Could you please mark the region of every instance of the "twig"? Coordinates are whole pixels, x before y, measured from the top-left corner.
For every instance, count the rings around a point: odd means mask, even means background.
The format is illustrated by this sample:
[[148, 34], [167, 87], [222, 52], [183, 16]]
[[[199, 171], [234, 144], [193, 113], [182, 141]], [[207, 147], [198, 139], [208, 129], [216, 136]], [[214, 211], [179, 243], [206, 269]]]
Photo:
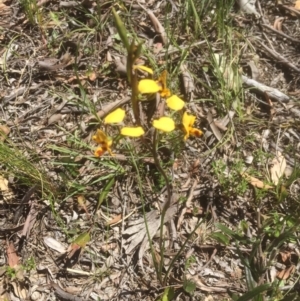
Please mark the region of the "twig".
[[262, 24], [262, 26], [271, 30], [277, 34], [283, 36], [281, 37], [285, 37], [285, 38], [297, 43], [300, 43], [300, 40], [293, 38], [281, 31], [276, 30], [276, 29], [271, 26], [266, 24]]
[[22, 232], [21, 236], [23, 237], [27, 237], [28, 238], [30, 231], [31, 230], [34, 223], [36, 219], [38, 212], [36, 209], [36, 207], [34, 202], [32, 202], [30, 208], [30, 210], [27, 216]]
[[266, 93], [271, 99], [276, 100], [282, 102], [287, 102], [291, 99], [287, 95], [281, 92], [277, 89], [267, 86], [245, 76], [242, 76], [243, 83], [249, 87], [254, 87], [255, 89], [261, 93]]
[[290, 62], [284, 57], [274, 50], [273, 50], [269, 48], [259, 41], [256, 41], [262, 48], [268, 52], [271, 56], [279, 61], [279, 63], [283, 64], [287, 66], [297, 72], [300, 73], [300, 69], [295, 66], [295, 65]]
[[65, 300], [76, 301], [82, 301], [85, 299], [76, 296], [67, 292], [62, 289], [56, 284], [53, 282], [51, 282], [50, 285], [54, 290], [56, 295], [57, 295], [61, 298]]
[[28, 202], [32, 195], [35, 191], [37, 189], [37, 185], [35, 185], [29, 189], [22, 199], [20, 204], [16, 210], [14, 215], [13, 222], [14, 224], [17, 223], [18, 220], [22, 213], [23, 207]]
[[298, 11], [298, 10], [288, 6], [280, 4], [278, 4], [278, 6], [291, 12], [292, 13], [297, 14], [295, 15], [300, 16], [300, 11]]
[[209, 259], [202, 268], [203, 271], [209, 264], [212, 260], [216, 254], [217, 252], [217, 248], [214, 248], [212, 254]]

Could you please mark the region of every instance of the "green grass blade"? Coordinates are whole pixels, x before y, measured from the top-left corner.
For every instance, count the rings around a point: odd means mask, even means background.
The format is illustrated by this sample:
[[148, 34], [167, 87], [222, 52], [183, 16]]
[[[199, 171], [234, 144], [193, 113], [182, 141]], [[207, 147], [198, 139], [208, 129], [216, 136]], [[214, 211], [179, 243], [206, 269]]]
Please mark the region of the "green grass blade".
[[107, 196], [111, 188], [115, 182], [115, 178], [111, 178], [107, 183], [103, 190], [102, 191], [99, 198], [97, 205], [96, 212], [97, 212], [104, 200]]
[[239, 298], [238, 299], [237, 301], [247, 301], [251, 300], [256, 297], [261, 296], [261, 292], [262, 293], [266, 291], [270, 288], [270, 284], [264, 284], [260, 286], [259, 286], [248, 292]]

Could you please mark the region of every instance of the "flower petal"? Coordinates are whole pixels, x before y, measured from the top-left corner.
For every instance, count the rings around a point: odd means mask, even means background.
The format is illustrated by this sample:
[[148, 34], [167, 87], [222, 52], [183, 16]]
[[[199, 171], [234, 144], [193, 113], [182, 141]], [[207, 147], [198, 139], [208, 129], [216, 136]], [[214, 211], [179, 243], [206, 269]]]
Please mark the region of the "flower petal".
[[169, 97], [171, 96], [171, 92], [167, 87], [167, 78], [168, 72], [165, 70], [164, 70], [159, 77], [157, 81], [157, 83], [161, 86], [160, 95], [160, 96], [164, 98]]
[[94, 154], [96, 157], [100, 157], [104, 154], [106, 150], [101, 147], [99, 147], [95, 150]]
[[160, 91], [160, 95], [163, 99], [164, 98], [171, 96], [171, 91], [167, 88], [165, 88]]
[[185, 112], [183, 116], [182, 123], [186, 129], [189, 127], [193, 126], [194, 123], [196, 119], [196, 116], [192, 115], [189, 115], [189, 114]]
[[174, 130], [175, 128], [175, 124], [174, 120], [169, 117], [161, 117], [160, 119], [156, 120], [153, 121], [153, 125], [155, 128], [165, 132], [170, 132]]
[[167, 106], [173, 110], [177, 111], [182, 109], [183, 108], [185, 103], [183, 103], [185, 102], [176, 95], [174, 95], [170, 97], [166, 100]]
[[108, 140], [109, 140], [107, 136], [104, 132], [99, 129], [97, 129], [96, 136], [95, 134], [92, 138], [96, 143], [101, 144], [106, 144]]
[[143, 94], [151, 93], [155, 93], [161, 90], [161, 88], [154, 80], [148, 79], [144, 79], [140, 81], [139, 80], [138, 88], [139, 92]]
[[132, 68], [137, 69], [138, 69], [146, 72], [152, 75], [153, 75], [153, 70], [151, 68], [141, 65], [136, 65]]
[[190, 129], [189, 133], [194, 136], [197, 137], [198, 137], [202, 136], [203, 132], [200, 130], [196, 128], [190, 128]]
[[104, 123], [107, 124], [118, 123], [122, 122], [125, 116], [125, 110], [119, 108], [109, 114], [104, 118]]
[[189, 131], [185, 132], [184, 139], [185, 142], [187, 140], [189, 136], [189, 132], [187, 132]]
[[134, 137], [139, 137], [143, 135], [144, 133], [144, 131], [142, 127], [125, 127], [121, 129], [121, 134], [125, 136]]

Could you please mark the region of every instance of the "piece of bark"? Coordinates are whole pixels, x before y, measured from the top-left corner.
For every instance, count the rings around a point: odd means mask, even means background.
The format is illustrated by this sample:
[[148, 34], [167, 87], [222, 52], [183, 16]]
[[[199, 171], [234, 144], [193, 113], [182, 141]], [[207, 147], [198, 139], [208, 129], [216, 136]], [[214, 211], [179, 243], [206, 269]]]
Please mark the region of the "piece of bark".
[[30, 207], [30, 210], [28, 214], [25, 222], [24, 225], [21, 236], [28, 238], [28, 237], [33, 226], [36, 220], [36, 217], [38, 213], [37, 207], [35, 203], [33, 202]]
[[212, 115], [210, 111], [208, 111], [207, 118], [207, 120], [209, 124], [211, 129], [218, 141], [220, 141], [221, 140], [223, 136], [219, 130], [214, 122], [213, 117], [212, 119]]
[[257, 91], [262, 94], [266, 93], [272, 100], [275, 100], [281, 102], [288, 102], [290, 99], [290, 97], [283, 93], [278, 90], [278, 89], [270, 87], [258, 82], [243, 75], [242, 74], [242, 79], [244, 84], [249, 87], [252, 87]]
[[50, 285], [54, 290], [56, 295], [61, 298], [65, 300], [76, 301], [82, 301], [85, 299], [76, 296], [67, 292], [60, 288], [60, 286], [59, 286], [53, 282], [51, 282]]

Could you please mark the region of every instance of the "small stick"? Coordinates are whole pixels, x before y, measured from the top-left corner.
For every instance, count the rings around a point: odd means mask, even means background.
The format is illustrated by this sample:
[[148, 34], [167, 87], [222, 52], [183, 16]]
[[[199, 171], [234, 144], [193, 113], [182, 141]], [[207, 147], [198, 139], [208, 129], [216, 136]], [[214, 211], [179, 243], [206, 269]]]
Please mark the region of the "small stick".
[[300, 69], [295, 66], [295, 65], [290, 62], [284, 57], [274, 50], [271, 49], [266, 46], [259, 41], [257, 41], [259, 45], [267, 51], [271, 56], [279, 61], [279, 63], [283, 64], [287, 66], [297, 72], [300, 73]]
[[282, 36], [294, 42], [299, 43], [300, 43], [300, 40], [293, 38], [281, 31], [276, 30], [276, 29], [271, 26], [266, 24], [262, 24], [262, 26], [271, 30], [277, 34]]
[[255, 89], [261, 93], [266, 93], [271, 99], [276, 100], [282, 102], [288, 102], [290, 99], [290, 97], [285, 94], [281, 92], [277, 89], [267, 86], [256, 81], [245, 76], [242, 76], [243, 83], [248, 86], [250, 87], [254, 87]]

